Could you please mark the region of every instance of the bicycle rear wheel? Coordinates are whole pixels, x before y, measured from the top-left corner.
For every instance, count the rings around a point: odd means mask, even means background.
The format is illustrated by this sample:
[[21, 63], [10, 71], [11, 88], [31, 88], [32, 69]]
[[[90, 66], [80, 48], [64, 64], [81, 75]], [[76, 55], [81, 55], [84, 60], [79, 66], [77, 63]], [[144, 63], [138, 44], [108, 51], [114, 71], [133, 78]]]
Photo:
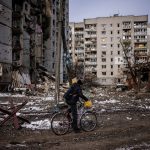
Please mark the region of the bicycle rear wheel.
[[70, 125], [69, 121], [65, 114], [63, 113], [58, 113], [54, 114], [51, 120], [51, 128], [54, 134], [55, 133], [57, 135], [63, 135], [67, 133], [69, 129]]
[[80, 128], [81, 126], [82, 130], [87, 131], [91, 131], [95, 129], [97, 125], [97, 118], [95, 113], [90, 111], [83, 113], [80, 120]]

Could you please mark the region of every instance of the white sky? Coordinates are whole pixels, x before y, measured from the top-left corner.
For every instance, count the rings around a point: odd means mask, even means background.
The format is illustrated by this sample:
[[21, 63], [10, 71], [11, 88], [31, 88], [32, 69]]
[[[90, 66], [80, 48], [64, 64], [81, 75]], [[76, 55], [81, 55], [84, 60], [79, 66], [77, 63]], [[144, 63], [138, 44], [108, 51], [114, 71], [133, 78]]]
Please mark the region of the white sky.
[[150, 21], [150, 0], [69, 0], [70, 6], [69, 5], [70, 13], [69, 11], [70, 18], [70, 22], [82, 22], [84, 18], [85, 19], [87, 18], [104, 17], [113, 16], [113, 15], [118, 13], [121, 15], [149, 15], [149, 23]]

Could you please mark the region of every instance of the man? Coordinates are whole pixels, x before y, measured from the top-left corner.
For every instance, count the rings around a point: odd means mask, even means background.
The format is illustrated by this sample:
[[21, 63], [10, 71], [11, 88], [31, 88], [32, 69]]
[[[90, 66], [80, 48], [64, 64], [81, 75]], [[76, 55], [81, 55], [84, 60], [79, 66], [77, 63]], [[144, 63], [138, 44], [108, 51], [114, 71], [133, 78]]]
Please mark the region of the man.
[[81, 98], [86, 101], [88, 101], [88, 98], [84, 96], [82, 92], [81, 85], [83, 84], [81, 80], [78, 80], [76, 84], [75, 82], [68, 90], [64, 95], [65, 101], [66, 99], [66, 103], [70, 106], [69, 113], [72, 113], [73, 120], [72, 125], [73, 128], [76, 133], [80, 132], [80, 128], [79, 130], [78, 125], [77, 121], [78, 119], [77, 112], [77, 103], [79, 100], [79, 98]]

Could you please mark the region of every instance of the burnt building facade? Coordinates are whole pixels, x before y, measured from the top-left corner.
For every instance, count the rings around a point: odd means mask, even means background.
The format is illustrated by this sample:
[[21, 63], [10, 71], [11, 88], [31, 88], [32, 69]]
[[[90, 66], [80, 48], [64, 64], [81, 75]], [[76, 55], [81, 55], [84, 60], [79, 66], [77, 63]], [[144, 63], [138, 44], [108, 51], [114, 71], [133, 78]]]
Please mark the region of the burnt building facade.
[[[60, 0], [1, 0], [0, 3], [0, 84], [11, 84], [15, 87], [20, 87], [27, 84], [34, 84], [39, 82], [37, 80], [39, 76], [37, 69], [39, 65], [44, 67], [50, 75], [55, 75], [55, 63], [56, 59], [55, 56], [57, 47], [58, 35], [58, 17], [60, 9]], [[69, 9], [69, 5], [68, 0], [65, 1], [64, 15], [66, 30], [66, 36], [68, 32], [67, 27], [68, 29]], [[63, 61], [63, 48], [62, 51], [62, 56], [61, 60]], [[63, 65], [61, 65], [61, 71], [63, 71]], [[63, 73], [61, 77], [63, 79]]]
[[10, 0], [1, 0], [0, 3], [0, 86], [7, 83], [11, 81], [11, 77], [12, 63], [12, 1]]

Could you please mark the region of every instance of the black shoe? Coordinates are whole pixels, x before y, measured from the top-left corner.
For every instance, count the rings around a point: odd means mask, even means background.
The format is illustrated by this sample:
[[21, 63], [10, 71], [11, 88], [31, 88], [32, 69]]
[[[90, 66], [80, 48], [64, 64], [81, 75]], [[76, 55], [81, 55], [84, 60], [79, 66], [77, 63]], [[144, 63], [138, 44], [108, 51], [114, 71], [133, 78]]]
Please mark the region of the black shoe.
[[72, 122], [72, 119], [70, 115], [68, 114], [67, 113], [67, 118], [69, 122]]
[[73, 132], [77, 133], [81, 133], [81, 130], [78, 128], [73, 130], [75, 131]]

